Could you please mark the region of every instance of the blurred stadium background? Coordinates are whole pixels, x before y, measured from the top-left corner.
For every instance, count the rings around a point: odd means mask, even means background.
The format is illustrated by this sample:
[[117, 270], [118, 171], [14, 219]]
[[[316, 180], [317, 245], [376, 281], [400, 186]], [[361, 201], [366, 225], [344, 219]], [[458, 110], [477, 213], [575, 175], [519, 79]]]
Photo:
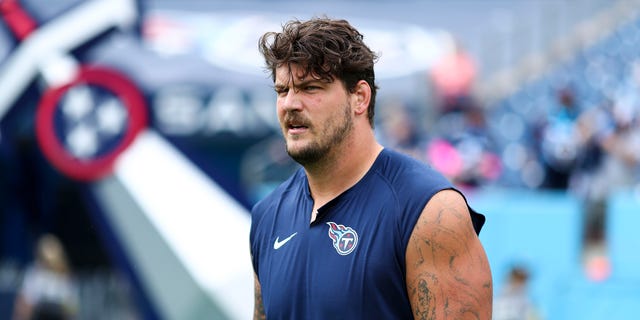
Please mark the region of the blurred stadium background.
[[36, 260], [36, 245], [43, 234], [54, 234], [65, 247], [77, 294], [77, 319], [249, 319], [253, 307], [252, 274], [248, 253], [249, 208], [297, 167], [285, 154], [275, 118], [273, 93], [256, 48], [257, 37], [290, 19], [325, 15], [348, 19], [362, 31], [368, 44], [382, 55], [376, 70], [380, 86], [376, 130], [384, 144], [407, 152], [439, 169], [467, 193], [470, 204], [488, 217], [481, 238], [489, 257], [494, 278], [496, 318], [519, 310], [521, 297], [507, 298], [509, 273], [516, 267], [525, 269], [527, 284], [524, 291], [536, 311], [536, 319], [634, 319], [640, 300], [640, 239], [636, 231], [640, 215], [640, 1], [587, 0], [563, 1], [530, 0], [438, 1], [339, 1], [53, 0], [0, 0], [0, 265], [0, 319], [10, 319], [23, 282]]

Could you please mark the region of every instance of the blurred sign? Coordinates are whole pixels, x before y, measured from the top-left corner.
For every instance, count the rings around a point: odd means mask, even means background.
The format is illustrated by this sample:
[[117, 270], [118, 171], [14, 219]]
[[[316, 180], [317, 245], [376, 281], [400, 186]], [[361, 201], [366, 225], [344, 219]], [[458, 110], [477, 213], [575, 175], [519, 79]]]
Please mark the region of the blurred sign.
[[[168, 55], [175, 54], [197, 53], [213, 65], [231, 71], [260, 76], [264, 76], [264, 62], [257, 49], [258, 38], [268, 31], [280, 31], [282, 23], [290, 20], [291, 16], [283, 14], [255, 13], [201, 12], [155, 11], [150, 14], [146, 21], [144, 36], [148, 46], [159, 53]], [[365, 41], [372, 50], [381, 54], [380, 60], [376, 67], [376, 74], [379, 79], [399, 77], [426, 70], [443, 55], [451, 51], [453, 47], [453, 39], [449, 33], [441, 30], [428, 30], [420, 26], [404, 23], [399, 20], [379, 21], [364, 19], [352, 19], [351, 22], [363, 33]]]
[[177, 85], [164, 88], [155, 93], [153, 104], [157, 129], [167, 135], [184, 136], [199, 134], [208, 136], [227, 133], [240, 138], [250, 138], [263, 137], [266, 133], [277, 132], [279, 127], [275, 113], [275, 101], [272, 91], [268, 88], [249, 90], [232, 86], [222, 86], [215, 88], [206, 88], [177, 84]]

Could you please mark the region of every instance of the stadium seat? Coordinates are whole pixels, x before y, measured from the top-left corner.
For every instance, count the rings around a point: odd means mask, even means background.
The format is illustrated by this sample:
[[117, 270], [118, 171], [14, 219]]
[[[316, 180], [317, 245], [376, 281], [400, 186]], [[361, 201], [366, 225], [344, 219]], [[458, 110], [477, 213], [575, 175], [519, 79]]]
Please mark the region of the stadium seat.
[[585, 320], [599, 320], [604, 319], [615, 320], [634, 319], [632, 315], [637, 313], [637, 307], [640, 303], [640, 287], [623, 281], [613, 281], [613, 279], [601, 283], [597, 282], [591, 282], [582, 277], [574, 277], [572, 281], [557, 295], [557, 301], [554, 305], [551, 314], [546, 320], [578, 319]]
[[517, 190], [500, 189], [496, 190], [484, 190], [470, 195], [469, 200], [471, 206], [486, 216], [487, 221], [480, 235], [491, 265], [494, 282], [494, 290], [497, 295], [503, 286], [510, 268], [513, 264], [524, 265], [529, 271], [531, 276], [530, 285], [530, 294], [543, 316], [549, 313], [558, 292], [562, 291], [563, 281], [580, 270], [579, 264], [581, 224], [581, 204], [579, 200], [563, 192]]

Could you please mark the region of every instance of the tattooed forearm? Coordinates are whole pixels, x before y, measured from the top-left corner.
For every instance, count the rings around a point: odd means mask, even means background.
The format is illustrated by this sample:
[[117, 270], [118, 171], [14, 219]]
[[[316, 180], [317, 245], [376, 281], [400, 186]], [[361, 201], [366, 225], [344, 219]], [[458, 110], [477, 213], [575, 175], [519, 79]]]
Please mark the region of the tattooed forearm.
[[260, 285], [258, 281], [254, 281], [254, 311], [253, 320], [262, 320], [266, 319], [266, 316], [262, 299], [261, 290]]
[[254, 307], [254, 314], [253, 319], [256, 320], [262, 320], [266, 319], [266, 317], [263, 304], [261, 300], [261, 298], [256, 297], [256, 303]]

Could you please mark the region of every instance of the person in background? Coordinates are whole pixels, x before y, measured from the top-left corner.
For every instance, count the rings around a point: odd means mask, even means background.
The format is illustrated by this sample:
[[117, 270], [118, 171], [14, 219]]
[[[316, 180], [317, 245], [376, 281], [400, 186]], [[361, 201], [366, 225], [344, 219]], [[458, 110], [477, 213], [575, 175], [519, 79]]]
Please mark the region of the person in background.
[[582, 146], [577, 122], [582, 110], [574, 88], [570, 85], [565, 85], [556, 90], [555, 95], [555, 103], [551, 106], [548, 117], [540, 125], [537, 142], [545, 171], [545, 180], [543, 184], [543, 188], [556, 190], [566, 190], [569, 186], [571, 177], [578, 163]]
[[515, 265], [511, 268], [506, 283], [500, 293], [495, 299], [494, 314], [493, 320], [537, 320], [541, 319], [538, 310], [528, 294], [530, 277], [527, 267]]
[[502, 170], [502, 162], [497, 152], [495, 142], [487, 123], [484, 107], [477, 105], [473, 105], [461, 112], [451, 113], [439, 118], [437, 124], [437, 133], [428, 144], [426, 154], [427, 162], [444, 175], [458, 187], [464, 190], [470, 190], [491, 183], [499, 178]]
[[443, 56], [430, 70], [429, 75], [429, 79], [432, 86], [435, 100], [439, 113], [444, 115], [448, 113], [464, 111], [475, 104], [474, 90], [477, 73], [476, 62], [458, 39], [454, 39], [451, 52]]
[[72, 274], [63, 245], [57, 237], [51, 234], [44, 234], [38, 240], [36, 247], [36, 262], [26, 270], [22, 284], [17, 295], [14, 310], [13, 320], [61, 319], [74, 319], [78, 309], [78, 293], [72, 278]]
[[426, 145], [425, 134], [419, 130], [415, 114], [407, 104], [399, 99], [392, 99], [383, 104], [381, 115], [380, 130], [380, 135], [378, 139], [382, 145], [409, 155], [421, 161], [426, 161], [425, 151]]
[[374, 132], [374, 110], [377, 88], [373, 67], [378, 56], [364, 43], [363, 35], [347, 21], [320, 17], [305, 21], [293, 20], [284, 24], [281, 32], [268, 32], [259, 39], [259, 47], [274, 82], [277, 113], [288, 154], [302, 166], [299, 170], [253, 207], [250, 234], [251, 257], [255, 275], [254, 319], [491, 319], [493, 290], [490, 267], [478, 235], [485, 218], [471, 209], [463, 196], [444, 176], [422, 162], [400, 152], [385, 148], [377, 141]]

